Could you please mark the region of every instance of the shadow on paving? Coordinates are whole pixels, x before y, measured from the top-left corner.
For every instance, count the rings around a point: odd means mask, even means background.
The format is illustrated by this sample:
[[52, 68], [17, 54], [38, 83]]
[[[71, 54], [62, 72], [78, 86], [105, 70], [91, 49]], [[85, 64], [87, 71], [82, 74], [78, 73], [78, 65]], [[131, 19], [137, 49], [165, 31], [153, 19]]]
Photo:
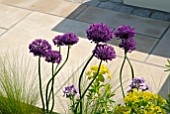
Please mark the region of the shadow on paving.
[[[83, 5], [87, 5], [84, 9], [86, 9], [88, 7], [88, 4], [93, 4], [96, 2], [92, 0], [87, 2], [86, 2], [81, 5], [64, 20], [53, 28], [52, 30], [55, 31], [63, 33], [69, 32], [73, 32], [80, 37], [85, 38], [86, 38], [86, 30], [90, 24], [93, 24], [91, 23], [86, 23], [78, 21], [74, 21], [71, 19], [74, 19], [83, 11], [79, 12], [79, 10], [82, 10]], [[167, 80], [165, 82], [159, 92], [159, 94], [165, 97], [166, 97], [170, 90], [170, 85], [169, 87], [170, 80], [170, 76], [168, 76]], [[115, 37], [110, 43], [111, 44], [117, 46], [118, 46], [119, 43], [118, 42]], [[150, 51], [148, 52], [148, 50], [141, 48], [137, 48], [137, 51], [147, 53], [150, 53]], [[154, 53], [155, 55], [162, 56], [166, 58], [170, 58], [170, 56], [162, 55], [161, 55]], [[76, 16], [74, 15], [78, 12], [80, 13], [76, 15]], [[150, 47], [152, 47], [156, 44], [154, 43], [152, 44], [154, 45]], [[142, 44], [142, 46], [144, 47], [146, 46]], [[138, 33], [137, 36], [140, 36]], [[112, 28], [113, 30], [116, 28]], [[101, 22], [104, 23], [106, 22]], [[153, 39], [155, 38], [150, 38]], [[109, 26], [111, 26], [110, 24]], [[96, 4], [97, 6], [97, 3]]]

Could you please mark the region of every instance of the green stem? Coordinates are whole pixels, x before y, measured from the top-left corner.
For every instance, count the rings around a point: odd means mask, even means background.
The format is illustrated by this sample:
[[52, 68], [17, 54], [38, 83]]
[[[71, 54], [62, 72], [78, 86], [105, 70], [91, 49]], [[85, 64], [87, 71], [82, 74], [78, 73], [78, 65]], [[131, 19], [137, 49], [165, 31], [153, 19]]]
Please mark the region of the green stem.
[[39, 82], [39, 87], [41, 100], [43, 108], [43, 110], [44, 114], [46, 113], [45, 110], [45, 105], [43, 95], [42, 89], [42, 85], [41, 72], [41, 57], [39, 57], [38, 62], [38, 68]]
[[[68, 59], [70, 51], [70, 47], [68, 46], [67, 56], [64, 62], [58, 70], [54, 72], [56, 73], [53, 74], [53, 77], [48, 81], [46, 89], [46, 101], [49, 102], [48, 92], [49, 88], [49, 86], [53, 78], [55, 78], [55, 77], [63, 67], [66, 63]], [[50, 97], [50, 94], [49, 95]]]
[[52, 64], [52, 84], [50, 93], [49, 98], [50, 100], [51, 94], [52, 92], [52, 106], [50, 112], [50, 114], [51, 114], [54, 108], [54, 101], [55, 103], [54, 94], [54, 81], [55, 81], [53, 76], [54, 72], [54, 64]]
[[131, 70], [132, 76], [132, 81], [134, 78], [134, 70], [132, 65], [128, 57], [126, 55], [127, 60]]
[[[79, 79], [79, 83], [78, 83], [80, 98], [81, 96], [81, 83], [83, 75], [85, 71], [85, 70], [90, 62], [94, 56], [94, 54], [92, 54], [92, 55], [87, 62], [84, 67], [80, 75]], [[80, 113], [82, 113], [82, 101], [80, 101]], [[77, 108], [78, 110], [79, 101], [76, 106], [76, 114], [77, 112]], [[96, 44], [95, 48], [96, 48], [98, 44]]]
[[[55, 68], [55, 70], [56, 72], [59, 65], [58, 63]], [[59, 46], [59, 51], [61, 55], [61, 46]]]
[[[77, 104], [77, 105], [76, 110], [80, 102], [80, 105], [81, 106], [81, 102], [84, 97], [84, 96], [89, 88], [95, 80], [97, 77], [99, 73], [102, 62], [102, 61], [101, 59], [98, 70], [96, 74], [93, 79], [85, 90], [83, 94], [82, 95], [81, 97], [80, 95], [80, 99], [78, 103]], [[82, 114], [82, 108], [80, 107], [80, 113], [81, 114]]]
[[120, 75], [119, 80], [120, 78], [120, 85], [122, 93], [122, 96], [125, 97], [124, 89], [123, 89], [122, 76], [123, 67], [124, 67], [126, 59], [126, 52], [124, 58], [122, 65], [121, 66], [119, 77]]
[[82, 95], [80, 99], [81, 100], [84, 96], [90, 87], [93, 83], [97, 77], [99, 73], [102, 62], [102, 59], [99, 64], [99, 67], [97, 72], [93, 79], [88, 86]]
[[[86, 68], [94, 56], [93, 53], [92, 55], [87, 62], [84, 67], [81, 73], [79, 79], [79, 83], [78, 85], [79, 89], [79, 93], [81, 97], [81, 84], [82, 78]], [[80, 111], [82, 108], [82, 100], [80, 103]], [[76, 112], [79, 104], [79, 103], [76, 105]]]

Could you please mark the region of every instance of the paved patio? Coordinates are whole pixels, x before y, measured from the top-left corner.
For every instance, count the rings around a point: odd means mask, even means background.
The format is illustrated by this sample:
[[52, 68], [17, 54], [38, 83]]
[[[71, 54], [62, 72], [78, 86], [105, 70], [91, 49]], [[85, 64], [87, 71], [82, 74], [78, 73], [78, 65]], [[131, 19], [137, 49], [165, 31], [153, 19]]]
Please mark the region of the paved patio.
[[[28, 48], [29, 43], [33, 40], [37, 38], [41, 38], [46, 39], [52, 44], [51, 39], [55, 36], [67, 32], [74, 32], [80, 37], [80, 42], [76, 45], [72, 47], [71, 52], [70, 58], [65, 68], [61, 71], [60, 75], [56, 78], [56, 92], [58, 92], [58, 96], [62, 96], [62, 90], [64, 85], [68, 85], [71, 81], [67, 82], [69, 78], [73, 78], [73, 76], [77, 76], [76, 73], [83, 64], [86, 59], [90, 56], [93, 49], [94, 45], [89, 42], [86, 38], [85, 30], [90, 24], [102, 22], [109, 25], [113, 29], [121, 25], [127, 24], [133, 26], [136, 30], [137, 34], [136, 34], [135, 38], [137, 42], [137, 50], [133, 52], [128, 55], [132, 61], [135, 71], [135, 75], [146, 79], [148, 84], [153, 92], [159, 93], [165, 97], [169, 91], [170, 77], [168, 72], [164, 72], [165, 68], [164, 66], [167, 62], [167, 58], [170, 58], [170, 48], [169, 50], [170, 42], [170, 22], [144, 17], [129, 14], [105, 9], [93, 6], [86, 3], [69, 2], [64, 0], [0, 0], [0, 49], [1, 54], [5, 53], [10, 50], [16, 50], [23, 55], [23, 53], [27, 56], [31, 56], [31, 61], [33, 65], [33, 70], [36, 66], [37, 59], [30, 54]], [[112, 82], [114, 87], [115, 88], [119, 86], [118, 74], [122, 60], [123, 55], [123, 51], [117, 46], [118, 42], [115, 39], [110, 42], [114, 47], [116, 51], [117, 58], [111, 62], [105, 63], [110, 69], [114, 78]], [[127, 66], [124, 73], [125, 89], [128, 90], [128, 86], [130, 82], [130, 70], [128, 66]], [[115, 98], [121, 99], [120, 94], [121, 94], [119, 89]], [[49, 72], [49, 71], [45, 62], [44, 72]], [[91, 63], [94, 65], [99, 61], [95, 60]], [[65, 53], [66, 49], [64, 47], [63, 52]], [[56, 107], [56, 108], [58, 112], [58, 107]]]

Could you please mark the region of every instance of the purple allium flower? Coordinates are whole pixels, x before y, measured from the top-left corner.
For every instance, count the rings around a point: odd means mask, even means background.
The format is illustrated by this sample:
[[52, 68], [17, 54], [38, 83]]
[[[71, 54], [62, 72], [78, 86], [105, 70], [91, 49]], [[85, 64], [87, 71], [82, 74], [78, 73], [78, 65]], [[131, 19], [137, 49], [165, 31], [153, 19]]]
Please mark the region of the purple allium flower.
[[121, 39], [126, 39], [133, 38], [135, 34], [135, 32], [134, 28], [131, 27], [127, 25], [122, 25], [124, 26], [121, 26], [116, 29], [115, 30], [114, 32], [115, 36]]
[[97, 57], [97, 58], [107, 62], [107, 60], [111, 60], [116, 57], [116, 55], [113, 47], [106, 44], [98, 44], [94, 50], [93, 51], [94, 56]]
[[100, 23], [98, 24], [91, 24], [86, 31], [87, 35], [87, 37], [90, 41], [91, 40], [96, 43], [103, 42], [107, 42], [114, 37], [114, 34], [111, 28], [109, 28], [106, 24]]
[[131, 81], [133, 82], [129, 85], [131, 88], [128, 92], [134, 91], [132, 90], [135, 88], [140, 91], [145, 91], [149, 89], [149, 87], [145, 84], [145, 80], [142, 78], [135, 78]]
[[58, 63], [59, 65], [60, 61], [61, 63], [62, 57], [59, 51], [55, 51], [51, 50], [47, 52], [45, 56], [45, 60], [48, 62], [54, 63]]
[[37, 56], [44, 57], [46, 53], [50, 50], [51, 50], [51, 46], [48, 42], [48, 41], [40, 39], [37, 39], [33, 41], [29, 46], [30, 52], [34, 54], [34, 56]]
[[136, 49], [136, 41], [132, 38], [128, 39], [124, 40], [126, 39], [122, 39], [121, 44], [120, 42], [119, 47], [124, 49], [125, 51], [125, 53], [130, 52], [131, 52]]
[[125, 25], [118, 27], [114, 32], [115, 36], [119, 38], [117, 39], [121, 39], [121, 44], [120, 42], [119, 47], [123, 48], [125, 51], [125, 53], [130, 52], [131, 52], [136, 49], [136, 41], [134, 39], [135, 32], [134, 28], [131, 27], [127, 25]]
[[79, 96], [79, 92], [77, 88], [73, 85], [69, 86], [65, 87], [65, 88], [64, 92], [63, 90], [64, 94], [63, 96], [66, 96], [66, 98], [72, 98], [76, 95]]
[[78, 38], [74, 33], [65, 33], [64, 35], [60, 35], [56, 36], [53, 40], [54, 44], [58, 46], [68, 45], [72, 45], [78, 42], [79, 39]]
[[53, 40], [54, 45], [61, 46], [65, 45], [64, 44], [63, 40], [63, 36], [61, 35], [57, 35], [59, 36], [55, 36], [55, 38]]

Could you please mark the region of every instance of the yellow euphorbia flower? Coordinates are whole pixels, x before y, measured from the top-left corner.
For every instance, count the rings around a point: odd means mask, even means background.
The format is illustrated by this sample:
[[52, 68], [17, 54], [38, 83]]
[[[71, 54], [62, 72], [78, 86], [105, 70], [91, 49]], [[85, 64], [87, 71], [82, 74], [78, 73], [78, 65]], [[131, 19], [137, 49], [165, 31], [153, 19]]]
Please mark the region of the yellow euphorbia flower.
[[[110, 80], [111, 78], [112, 80], [112, 77], [109, 70], [105, 65], [101, 65], [100, 70], [98, 74], [98, 76], [103, 76], [98, 78], [104, 78], [106, 74]], [[87, 75], [89, 80], [93, 78], [96, 74], [98, 70], [99, 66], [91, 66], [89, 71], [86, 72], [86, 76]]]

